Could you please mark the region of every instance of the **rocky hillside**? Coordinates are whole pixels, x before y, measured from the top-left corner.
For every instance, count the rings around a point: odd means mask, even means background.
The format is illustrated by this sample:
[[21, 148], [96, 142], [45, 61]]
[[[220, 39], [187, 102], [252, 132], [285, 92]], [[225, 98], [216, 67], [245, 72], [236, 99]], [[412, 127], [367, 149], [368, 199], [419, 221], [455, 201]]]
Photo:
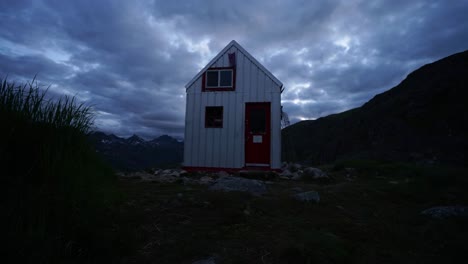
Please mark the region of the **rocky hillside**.
[[157, 166], [161, 167], [168, 166], [176, 166], [182, 162], [183, 156], [183, 143], [169, 136], [164, 135], [149, 141], [147, 141], [136, 135], [126, 138], [119, 137], [112, 134], [110, 135], [100, 132], [94, 132], [89, 135], [89, 139], [95, 147], [97, 152], [101, 154], [103, 158], [109, 162], [115, 169], [128, 171], [145, 169], [145, 168]]
[[303, 121], [286, 128], [282, 131], [283, 139], [283, 160], [306, 161], [315, 164], [331, 162], [341, 158], [379, 159], [397, 161], [414, 161], [428, 163], [435, 163], [456, 164], [464, 166], [468, 165], [466, 153], [468, 146], [468, 50], [426, 65], [408, 75], [399, 85], [383, 93], [377, 95], [362, 106], [342, 113], [336, 114], [310, 121]]

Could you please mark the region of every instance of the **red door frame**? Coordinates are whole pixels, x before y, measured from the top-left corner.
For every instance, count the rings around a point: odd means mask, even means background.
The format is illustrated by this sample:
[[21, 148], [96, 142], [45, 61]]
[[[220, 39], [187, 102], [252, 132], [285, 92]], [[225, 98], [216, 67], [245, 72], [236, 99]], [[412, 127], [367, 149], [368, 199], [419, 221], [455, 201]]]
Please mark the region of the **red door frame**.
[[[270, 167], [271, 162], [270, 158], [271, 152], [271, 102], [252, 103], [246, 103], [245, 106], [245, 164], [246, 167]], [[257, 132], [251, 132], [251, 114], [252, 110], [257, 110], [260, 109], [265, 109], [265, 130], [263, 133]]]

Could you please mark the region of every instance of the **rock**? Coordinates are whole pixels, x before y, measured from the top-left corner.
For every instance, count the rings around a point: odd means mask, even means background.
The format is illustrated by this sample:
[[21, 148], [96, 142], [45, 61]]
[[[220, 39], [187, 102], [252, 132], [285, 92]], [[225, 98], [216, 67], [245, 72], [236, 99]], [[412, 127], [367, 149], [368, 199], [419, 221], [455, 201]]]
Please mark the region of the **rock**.
[[186, 185], [191, 185], [200, 184], [200, 182], [198, 180], [187, 177], [182, 177], [180, 178], [183, 184]]
[[291, 163], [288, 165], [288, 169], [292, 172], [295, 172], [301, 169], [302, 166], [299, 164], [295, 163]]
[[172, 171], [169, 175], [168, 173], [169, 176], [178, 177], [180, 176], [180, 173], [177, 171]]
[[134, 180], [143, 180], [141, 176], [135, 175], [128, 175], [122, 178], [124, 178]]
[[289, 179], [294, 180], [301, 180], [302, 178], [302, 174], [299, 172], [295, 172], [291, 174], [293, 176]]
[[189, 173], [185, 170], [181, 170], [179, 173], [179, 176], [187, 176], [188, 174]]
[[133, 179], [139, 179], [143, 181], [150, 181], [155, 177], [151, 174], [146, 172], [135, 172], [130, 174], [127, 176]]
[[173, 183], [179, 179], [178, 177], [172, 175], [168, 175], [160, 174], [162, 175], [153, 176], [150, 180], [154, 182], [167, 183]]
[[167, 170], [164, 170], [160, 173], [165, 174], [170, 174], [172, 171], [169, 169], [165, 169]]
[[328, 178], [328, 175], [320, 169], [311, 167], [308, 167], [303, 170], [303, 175], [304, 179], [309, 179], [314, 180], [322, 178]]
[[206, 185], [211, 184], [215, 181], [214, 180], [212, 177], [208, 176], [204, 176], [199, 179], [199, 183], [202, 184]]
[[261, 180], [264, 181], [269, 180], [273, 180], [278, 178], [279, 176], [279, 174], [273, 171], [253, 170], [243, 170], [239, 171], [237, 176], [243, 177], [244, 178]]
[[297, 193], [298, 192], [303, 192], [303, 189], [300, 187], [294, 187], [290, 189], [292, 191]]
[[305, 202], [309, 202], [313, 201], [314, 202], [319, 203], [320, 199], [318, 192], [314, 191], [307, 191], [309, 192], [304, 192], [293, 195], [293, 197], [297, 200]]
[[247, 179], [231, 176], [226, 177], [222, 177], [216, 180], [214, 184], [209, 188], [210, 190], [231, 191], [235, 191], [248, 192], [254, 195], [261, 195], [267, 192], [266, 185], [262, 181], [251, 179]]
[[451, 217], [468, 217], [468, 206], [437, 206], [439, 207], [435, 207], [429, 208], [421, 212], [421, 214], [429, 216], [433, 218], [439, 219], [443, 219]]
[[230, 175], [226, 172], [224, 171], [220, 171], [216, 173], [216, 176], [221, 177], [225, 177]]
[[202, 259], [191, 263], [194, 264], [216, 264], [216, 257], [212, 256], [204, 259]]
[[280, 179], [290, 179], [294, 176], [293, 175], [288, 169], [284, 169], [280, 174], [280, 176], [279, 174]]

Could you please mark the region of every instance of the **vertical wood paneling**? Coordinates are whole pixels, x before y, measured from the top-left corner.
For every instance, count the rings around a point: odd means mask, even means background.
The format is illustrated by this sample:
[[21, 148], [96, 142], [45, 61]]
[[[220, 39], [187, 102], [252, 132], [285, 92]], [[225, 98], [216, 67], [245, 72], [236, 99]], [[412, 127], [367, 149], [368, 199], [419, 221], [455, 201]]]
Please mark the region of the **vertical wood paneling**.
[[195, 127], [199, 133], [198, 137], [199, 139], [196, 145], [198, 150], [197, 157], [197, 164], [204, 164], [206, 160], [206, 151], [204, 146], [206, 145], [205, 126], [204, 128], [205, 118], [205, 109], [207, 97], [202, 93], [200, 93], [198, 98], [200, 102], [199, 102], [197, 111], [194, 113], [199, 115], [197, 122], [197, 124]]
[[200, 137], [200, 129], [199, 125], [200, 119], [201, 117], [199, 112], [201, 100], [201, 96], [198, 94], [190, 94], [189, 96], [192, 98], [193, 102], [193, 111], [189, 114], [192, 120], [192, 145], [191, 154], [192, 166], [195, 166], [195, 164], [198, 164], [199, 148], [198, 148], [200, 140], [199, 135]]
[[[193, 128], [193, 118], [186, 118], [185, 121], [185, 128], [184, 149], [184, 166], [192, 166], [193, 162], [191, 156], [194, 142], [193, 137], [194, 133]], [[187, 97], [186, 102], [186, 117], [193, 111], [193, 107], [194, 97], [192, 96], [185, 96]]]
[[272, 137], [271, 146], [271, 168], [281, 168], [281, 153], [280, 149], [281, 145], [281, 135], [280, 120], [281, 112], [279, 100], [280, 100], [280, 93], [276, 93], [272, 93], [273, 98], [272, 102], [271, 117], [271, 129], [272, 129], [271, 133]]
[[234, 158], [235, 154], [235, 146], [237, 142], [235, 135], [235, 130], [237, 125], [236, 122], [236, 94], [237, 96], [236, 92], [234, 95], [227, 95], [226, 98], [228, 102], [228, 111], [226, 116], [227, 118], [227, 139], [228, 145], [226, 151], [226, 167], [236, 167]]
[[[279, 87], [258, 67], [247, 57], [233, 46], [214, 63], [211, 67], [229, 67], [228, 53], [235, 52], [237, 61], [236, 74], [236, 90], [231, 92], [201, 92], [201, 77], [196, 80], [187, 90], [184, 153], [184, 166], [240, 168], [244, 166], [244, 153], [245, 102], [271, 102], [271, 168], [277, 168], [281, 166], [281, 151], [280, 146], [281, 142], [280, 119], [280, 98]], [[205, 128], [205, 106], [223, 106], [223, 128]]]
[[234, 104], [235, 106], [235, 93], [232, 94], [234, 95], [226, 94], [223, 97], [223, 104], [225, 107], [225, 111], [226, 124], [227, 126], [225, 130], [223, 130], [223, 140], [225, 140], [226, 146], [221, 149], [221, 150], [224, 155], [223, 167], [232, 167], [233, 165], [232, 159], [229, 157], [233, 151], [233, 144], [234, 142], [233, 133], [234, 126], [232, 117], [234, 111], [231, 109]]
[[258, 74], [257, 85], [257, 100], [260, 102], [266, 102], [267, 100], [266, 101], [265, 90], [266, 92], [265, 85], [265, 76], [266, 76], [262, 71], [258, 70], [257, 76]]
[[228, 67], [230, 66], [229, 62], [229, 58], [228, 54], [230, 53], [232, 48], [228, 50], [223, 56], [223, 67]]
[[255, 65], [251, 63], [251, 74], [250, 72], [251, 77], [249, 93], [249, 100], [254, 102], [258, 101], [257, 96], [257, 87], [258, 71], [258, 67]]
[[[205, 134], [205, 139], [206, 145], [205, 143], [206, 153], [206, 159], [205, 163], [206, 163], [208, 167], [213, 167], [213, 148], [215, 143], [214, 140], [213, 136], [214, 136], [213, 129], [209, 128], [204, 128]], [[208, 93], [204, 93], [204, 94], [207, 99], [206, 106], [213, 106], [214, 104], [214, 94], [216, 93], [210, 92], [206, 92]]]
[[239, 158], [240, 156], [239, 166], [244, 166], [245, 164], [245, 101], [242, 101], [241, 96], [240, 98], [240, 102], [238, 106], [240, 111], [239, 110], [240, 116], [239, 114], [238, 128], [239, 138], [240, 136], [239, 143], [240, 148], [239, 151]]
[[237, 52], [236, 73], [236, 88], [235, 93], [242, 93], [244, 90], [244, 86], [243, 81], [245, 77], [244, 72], [244, 57], [242, 53]]
[[235, 133], [234, 140], [236, 141], [234, 147], [234, 152], [235, 154], [234, 159], [234, 163], [236, 167], [242, 167], [243, 165], [243, 159], [244, 151], [243, 153], [244, 145], [244, 118], [243, 113], [244, 115], [243, 108], [244, 102], [242, 93], [239, 93], [235, 98], [236, 103], [235, 104]]
[[213, 166], [216, 167], [221, 167], [221, 160], [223, 160], [223, 154], [221, 151], [221, 146], [225, 144], [226, 138], [222, 141], [222, 132], [226, 129], [224, 128], [225, 122], [225, 111], [226, 111], [225, 107], [222, 103], [222, 94], [225, 92], [216, 92], [215, 95], [215, 100], [214, 105], [219, 106], [223, 106], [223, 128], [217, 128], [213, 129], [214, 134], [213, 139], [214, 139], [213, 150]]
[[227, 152], [229, 151], [229, 147], [230, 139], [228, 136], [228, 132], [230, 128], [229, 125], [229, 102], [228, 97], [226, 93], [222, 93], [220, 94], [221, 98], [221, 104], [223, 107], [223, 129], [221, 130], [220, 141], [222, 143], [219, 150], [220, 156], [220, 163], [219, 167], [226, 167], [227, 163]]
[[[220, 144], [219, 139], [217, 136], [218, 132], [219, 132], [220, 128], [212, 128], [206, 130], [208, 131], [210, 136], [208, 140], [210, 140], [211, 145], [210, 149], [211, 149], [210, 163], [210, 167], [217, 167], [216, 163], [218, 158], [216, 155], [217, 146]], [[216, 99], [218, 92], [211, 92], [209, 98], [210, 106], [216, 106]]]
[[244, 89], [243, 92], [244, 98], [244, 102], [246, 102], [250, 99], [249, 97], [250, 89], [251, 69], [252, 65], [248, 59], [249, 58], [244, 57], [244, 74], [243, 85]]
[[265, 76], [264, 81], [265, 81], [264, 86], [264, 100], [267, 102], [272, 102], [272, 104], [276, 104], [276, 102], [274, 101], [272, 101], [272, 88], [274, 84], [270, 78], [266, 75], [263, 76]]

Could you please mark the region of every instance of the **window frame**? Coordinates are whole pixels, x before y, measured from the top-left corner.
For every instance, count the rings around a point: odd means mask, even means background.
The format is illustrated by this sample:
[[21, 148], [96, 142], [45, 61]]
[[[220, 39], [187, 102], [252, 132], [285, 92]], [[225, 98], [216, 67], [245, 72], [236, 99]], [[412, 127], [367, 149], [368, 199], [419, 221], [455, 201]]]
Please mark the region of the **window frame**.
[[[205, 106], [205, 128], [223, 128], [224, 122], [224, 107], [222, 106]], [[208, 110], [209, 108], [213, 109], [217, 108], [220, 109], [221, 115], [221, 122], [219, 125], [213, 124], [209, 124], [208, 119]]]
[[[202, 90], [203, 92], [208, 91], [233, 91], [235, 90], [236, 78], [236, 71], [235, 67], [211, 67], [213, 68], [209, 68], [203, 73], [202, 82]], [[220, 75], [221, 77], [221, 71], [231, 71], [232, 83], [231, 81], [232, 86], [219, 86], [219, 85], [221, 81]], [[207, 76], [208, 72], [212, 72], [217, 70], [218, 74], [218, 86], [207, 86]]]

